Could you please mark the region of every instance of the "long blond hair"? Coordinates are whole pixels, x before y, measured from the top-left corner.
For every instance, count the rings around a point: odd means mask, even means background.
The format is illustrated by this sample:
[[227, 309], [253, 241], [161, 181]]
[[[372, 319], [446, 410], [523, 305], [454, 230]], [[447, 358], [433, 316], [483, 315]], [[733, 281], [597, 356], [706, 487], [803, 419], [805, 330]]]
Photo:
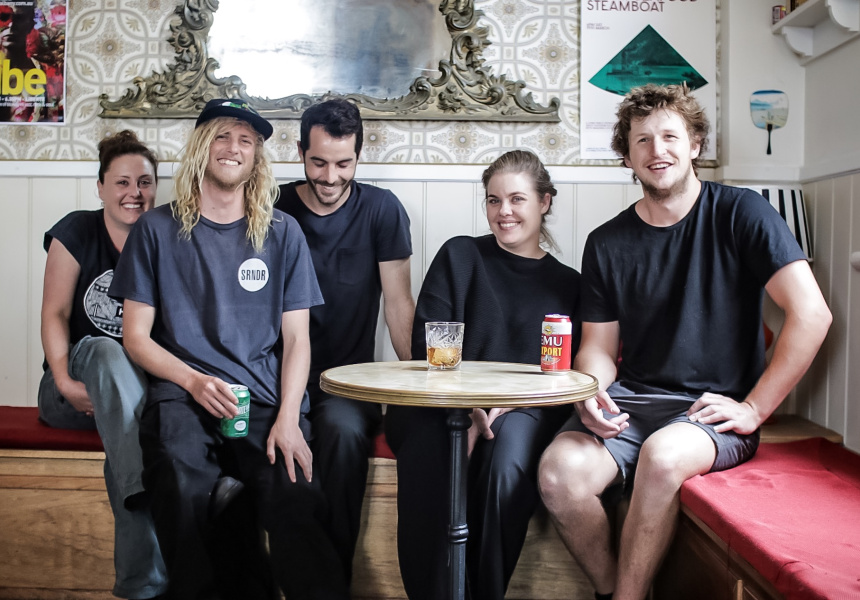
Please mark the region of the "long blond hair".
[[[174, 179], [175, 199], [171, 206], [174, 218], [181, 223], [180, 234], [186, 239], [190, 238], [191, 232], [199, 221], [202, 184], [209, 158], [209, 149], [216, 136], [236, 122], [245, 122], [231, 117], [220, 117], [204, 123], [194, 130], [185, 149]], [[246, 236], [257, 252], [261, 252], [271, 223], [274, 203], [278, 195], [278, 185], [273, 175], [270, 163], [264, 149], [262, 136], [257, 132], [253, 169], [244, 189], [244, 211], [248, 222]]]

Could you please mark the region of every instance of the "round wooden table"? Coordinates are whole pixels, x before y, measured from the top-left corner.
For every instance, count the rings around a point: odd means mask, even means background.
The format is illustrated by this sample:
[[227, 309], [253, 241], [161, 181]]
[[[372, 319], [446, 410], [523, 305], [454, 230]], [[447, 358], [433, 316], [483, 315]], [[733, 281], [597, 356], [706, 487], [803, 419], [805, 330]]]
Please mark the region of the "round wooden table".
[[451, 498], [449, 526], [449, 599], [463, 599], [465, 595], [465, 545], [468, 535], [466, 520], [466, 480], [468, 465], [467, 431], [471, 424], [469, 414], [473, 408], [533, 407], [559, 405], [585, 400], [595, 395], [598, 389], [597, 379], [590, 375], [574, 371], [551, 375], [542, 373], [539, 366], [496, 362], [464, 361], [457, 371], [429, 371], [425, 361], [363, 363], [334, 368], [321, 373], [320, 387], [323, 391], [338, 396], [376, 403], [428, 407], [442, 407], [448, 410], [447, 424], [450, 434], [451, 453], [450, 474]]

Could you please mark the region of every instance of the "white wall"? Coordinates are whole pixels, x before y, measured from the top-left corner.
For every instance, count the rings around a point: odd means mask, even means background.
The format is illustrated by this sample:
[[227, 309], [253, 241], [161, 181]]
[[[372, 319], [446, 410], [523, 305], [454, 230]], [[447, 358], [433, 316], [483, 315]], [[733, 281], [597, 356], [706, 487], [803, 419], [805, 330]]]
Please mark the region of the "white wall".
[[[772, 0], [723, 0], [721, 15], [721, 128], [721, 179], [739, 182], [797, 182], [804, 156], [805, 71], [781, 36], [771, 34], [771, 16]], [[789, 116], [785, 127], [772, 132], [772, 155], [766, 155], [767, 131], [754, 127], [750, 113], [750, 97], [753, 92], [766, 89], [783, 90], [789, 97]]]
[[[812, 267], [835, 318], [832, 328], [814, 364], [787, 405], [789, 409], [843, 434], [847, 446], [860, 452], [860, 370], [854, 368], [860, 359], [860, 273], [849, 266], [850, 253], [860, 250], [860, 117], [857, 110], [860, 86], [860, 37], [802, 66], [799, 58], [789, 49], [781, 35], [769, 32], [770, 0], [724, 0], [721, 26], [722, 48], [722, 129], [721, 166], [716, 176], [726, 182], [741, 184], [757, 181], [784, 182], [804, 182], [815, 259]], [[753, 128], [749, 114], [749, 94], [758, 89], [778, 89], [788, 93], [790, 105], [787, 127], [773, 132], [773, 155], [765, 155], [766, 132]]]
[[860, 37], [806, 65], [806, 95], [804, 164], [802, 179], [807, 180], [860, 169], [860, 79]]
[[860, 273], [850, 266], [850, 253], [860, 249], [860, 173], [820, 181], [805, 186], [805, 194], [809, 201], [815, 256], [813, 270], [834, 317], [834, 323], [816, 360], [797, 390], [797, 413], [843, 433], [847, 447], [860, 451], [860, 402], [857, 397], [860, 386], [860, 371], [856, 367], [860, 359]]
[[805, 161], [802, 173], [805, 179], [814, 179], [805, 188], [812, 229], [815, 254], [813, 269], [834, 317], [834, 323], [826, 341], [810, 372], [798, 388], [798, 413], [843, 433], [848, 447], [860, 451], [860, 369], [856, 368], [860, 360], [860, 272], [850, 267], [850, 254], [860, 250], [860, 117], [857, 113], [860, 83], [860, 37], [806, 65], [806, 95], [807, 99]]

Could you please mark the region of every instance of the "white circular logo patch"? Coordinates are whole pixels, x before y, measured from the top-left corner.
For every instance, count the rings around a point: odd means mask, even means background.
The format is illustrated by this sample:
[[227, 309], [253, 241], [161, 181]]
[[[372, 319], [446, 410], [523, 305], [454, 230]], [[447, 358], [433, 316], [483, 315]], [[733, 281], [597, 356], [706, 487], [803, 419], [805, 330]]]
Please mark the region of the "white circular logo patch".
[[247, 260], [241, 264], [238, 273], [238, 281], [241, 287], [247, 291], [251, 292], [255, 292], [260, 290], [267, 284], [269, 276], [269, 271], [267, 265], [261, 260], [257, 258], [253, 258]]
[[85, 313], [96, 328], [112, 337], [122, 337], [123, 333], [122, 326], [122, 314], [123, 304], [115, 300], [107, 295], [113, 276], [113, 270], [107, 270], [91, 283], [84, 295], [83, 302]]

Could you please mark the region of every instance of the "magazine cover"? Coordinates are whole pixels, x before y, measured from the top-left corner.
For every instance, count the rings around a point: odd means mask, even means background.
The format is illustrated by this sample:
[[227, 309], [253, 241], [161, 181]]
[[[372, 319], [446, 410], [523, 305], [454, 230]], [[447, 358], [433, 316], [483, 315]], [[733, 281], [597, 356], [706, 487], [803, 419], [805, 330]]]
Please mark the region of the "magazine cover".
[[0, 123], [63, 123], [65, 99], [65, 54], [66, 0], [28, 0], [0, 1]]

